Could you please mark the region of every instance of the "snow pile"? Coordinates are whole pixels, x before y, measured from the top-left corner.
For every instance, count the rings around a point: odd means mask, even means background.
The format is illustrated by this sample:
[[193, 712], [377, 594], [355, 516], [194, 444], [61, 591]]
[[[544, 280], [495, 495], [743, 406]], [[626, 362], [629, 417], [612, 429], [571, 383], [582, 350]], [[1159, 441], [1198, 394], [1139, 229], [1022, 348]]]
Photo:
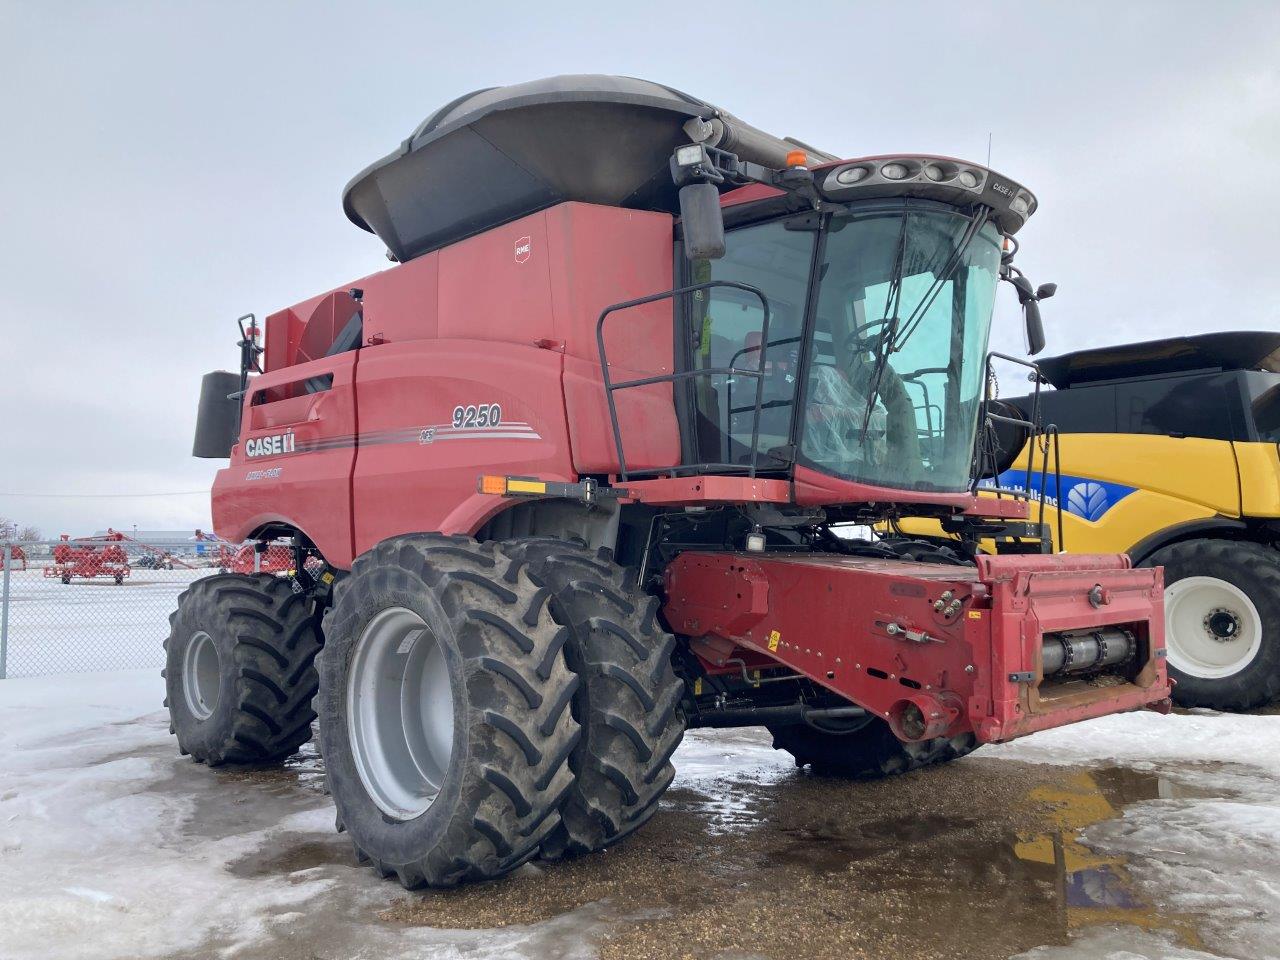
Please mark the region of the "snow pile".
[[1199, 709], [1188, 714], [1165, 716], [1147, 711], [1105, 717], [1044, 731], [1012, 742], [983, 748], [983, 755], [1040, 763], [1091, 764], [1103, 759], [1136, 766], [1158, 762], [1236, 763], [1262, 768], [1274, 774], [1280, 772], [1280, 716], [1223, 714]]

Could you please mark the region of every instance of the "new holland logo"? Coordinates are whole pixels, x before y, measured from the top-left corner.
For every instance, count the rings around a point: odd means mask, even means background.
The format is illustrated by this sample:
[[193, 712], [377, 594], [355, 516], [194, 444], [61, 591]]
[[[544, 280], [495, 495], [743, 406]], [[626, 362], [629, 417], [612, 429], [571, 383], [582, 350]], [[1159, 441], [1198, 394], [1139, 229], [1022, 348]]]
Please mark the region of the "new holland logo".
[[296, 452], [296, 438], [292, 430], [282, 434], [248, 439], [246, 443], [246, 456], [252, 458], [287, 454]]
[[1091, 521], [1096, 521], [1102, 517], [1111, 506], [1106, 488], [1099, 483], [1091, 481], [1084, 481], [1074, 485], [1068, 490], [1066, 511]]
[[514, 258], [516, 263], [523, 263], [530, 259], [531, 253], [531, 236], [523, 236], [515, 241], [514, 250]]

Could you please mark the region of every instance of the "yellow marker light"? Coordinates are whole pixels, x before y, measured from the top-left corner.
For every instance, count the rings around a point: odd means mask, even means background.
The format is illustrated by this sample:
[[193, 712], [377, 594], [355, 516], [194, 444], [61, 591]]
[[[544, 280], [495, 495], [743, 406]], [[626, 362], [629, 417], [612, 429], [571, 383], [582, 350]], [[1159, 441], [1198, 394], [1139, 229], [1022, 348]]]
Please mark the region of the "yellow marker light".
[[506, 478], [506, 493], [543, 494], [547, 492], [547, 484], [543, 481], [529, 480], [514, 478]]
[[480, 477], [479, 493], [490, 495], [505, 495], [507, 492], [507, 482], [506, 477], [490, 475], [484, 475]]
[[785, 163], [788, 168], [805, 166], [808, 161], [807, 152], [803, 150], [790, 150], [786, 156]]

